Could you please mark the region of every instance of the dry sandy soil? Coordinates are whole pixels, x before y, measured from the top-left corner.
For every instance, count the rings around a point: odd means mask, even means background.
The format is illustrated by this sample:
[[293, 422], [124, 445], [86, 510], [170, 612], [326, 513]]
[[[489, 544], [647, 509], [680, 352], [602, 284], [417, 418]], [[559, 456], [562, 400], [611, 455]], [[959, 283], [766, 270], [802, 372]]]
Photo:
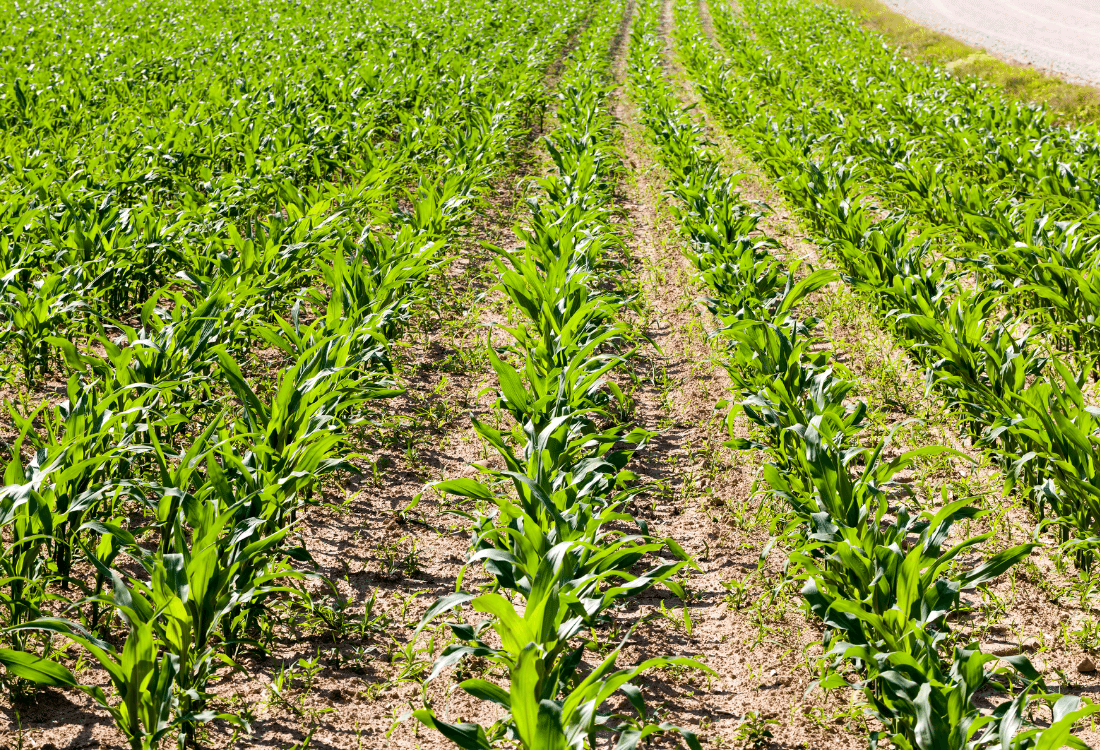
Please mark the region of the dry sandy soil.
[[990, 53], [1014, 62], [1025, 63], [1077, 83], [1100, 84], [1100, 0], [884, 0], [887, 5], [921, 24], [971, 44], [986, 48]]

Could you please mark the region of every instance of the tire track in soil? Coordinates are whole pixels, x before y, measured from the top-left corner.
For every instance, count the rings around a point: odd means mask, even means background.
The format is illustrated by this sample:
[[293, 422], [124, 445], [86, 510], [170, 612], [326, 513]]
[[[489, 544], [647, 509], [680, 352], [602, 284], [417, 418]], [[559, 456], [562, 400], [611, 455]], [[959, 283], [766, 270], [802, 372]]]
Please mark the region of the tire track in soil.
[[[657, 655], [700, 656], [720, 675], [716, 680], [661, 672], [641, 680], [650, 703], [669, 701], [669, 721], [699, 728], [701, 740], [731, 739], [748, 711], [776, 719], [775, 742], [783, 746], [864, 747], [866, 734], [861, 728], [851, 735], [832, 716], [847, 712], [847, 706], [818, 692], [802, 697], [813, 676], [799, 664], [820, 651], [820, 631], [799, 611], [797, 592], [787, 592], [772, 605], [750, 606], [779, 582], [779, 558], [769, 559], [763, 575], [756, 574], [758, 557], [768, 540], [768, 508], [749, 496], [759, 457], [735, 453], [720, 445], [727, 437], [716, 402], [730, 396], [730, 379], [707, 340], [707, 330], [713, 323], [697, 301], [704, 291], [695, 280], [664, 191], [665, 176], [645, 138], [638, 111], [619, 88], [613, 112], [622, 125], [624, 161], [630, 176], [623, 186], [620, 207], [627, 212], [637, 277], [645, 307], [639, 325], [661, 349], [646, 348], [632, 363], [638, 381], [636, 423], [659, 433], [639, 460], [639, 473], [667, 482], [670, 491], [641, 498], [630, 511], [650, 518], [654, 533], [676, 539], [704, 568], [685, 582], [693, 595], [686, 608], [693, 621], [692, 633], [659, 615], [661, 604], [682, 623], [684, 603], [657, 591], [628, 606], [631, 621], [645, 615], [653, 619], [637, 629], [631, 654], [636, 660]], [[627, 79], [627, 50], [625, 44], [616, 55], [613, 72], [622, 87]], [[661, 30], [668, 48], [672, 6], [665, 1]], [[729, 602], [723, 582], [746, 586], [738, 601]], [[762, 521], [754, 524], [750, 517], [759, 510]]]

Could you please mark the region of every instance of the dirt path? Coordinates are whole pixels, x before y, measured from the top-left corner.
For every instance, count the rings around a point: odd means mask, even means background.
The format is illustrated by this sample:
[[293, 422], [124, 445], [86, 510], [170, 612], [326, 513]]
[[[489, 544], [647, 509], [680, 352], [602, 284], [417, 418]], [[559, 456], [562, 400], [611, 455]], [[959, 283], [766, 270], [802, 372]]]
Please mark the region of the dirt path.
[[970, 44], [985, 47], [992, 54], [1014, 63], [1025, 63], [1077, 83], [1100, 84], [1100, 57], [1096, 53], [1100, 45], [1100, 2], [1096, 0], [883, 0], [891, 8], [928, 27], [955, 37]]
[[[640, 682], [650, 704], [663, 703], [662, 717], [677, 724], [697, 727], [702, 739], [722, 748], [739, 736], [740, 728], [768, 718], [780, 722], [770, 727], [778, 747], [864, 747], [865, 722], [835, 697], [815, 691], [806, 696], [821, 634], [799, 610], [797, 593], [784, 586], [774, 598], [769, 597], [781, 579], [779, 558], [758, 570], [759, 554], [766, 544], [774, 509], [750, 491], [758, 466], [753, 458], [721, 446], [727, 436], [716, 403], [730, 395], [730, 381], [706, 338], [710, 322], [697, 301], [704, 291], [694, 280], [664, 192], [666, 176], [657, 165], [632, 102], [621, 88], [613, 112], [622, 124], [624, 157], [627, 169], [619, 205], [627, 213], [634, 268], [644, 306], [639, 325], [660, 348], [649, 348], [633, 363], [637, 381], [635, 421], [658, 434], [635, 470], [665, 483], [665, 490], [642, 498], [631, 512], [648, 519], [657, 534], [674, 538], [697, 559], [703, 572], [692, 574], [685, 583], [693, 596], [685, 603], [666, 595], [639, 597], [638, 608], [622, 617], [623, 622], [647, 618], [637, 629], [629, 655], [634, 660], [657, 655], [696, 656], [719, 673], [715, 679], [659, 671]], [[623, 45], [616, 56], [613, 73], [621, 84], [626, 82], [628, 49]], [[662, 32], [666, 37], [671, 25], [671, 9], [666, 5]]]

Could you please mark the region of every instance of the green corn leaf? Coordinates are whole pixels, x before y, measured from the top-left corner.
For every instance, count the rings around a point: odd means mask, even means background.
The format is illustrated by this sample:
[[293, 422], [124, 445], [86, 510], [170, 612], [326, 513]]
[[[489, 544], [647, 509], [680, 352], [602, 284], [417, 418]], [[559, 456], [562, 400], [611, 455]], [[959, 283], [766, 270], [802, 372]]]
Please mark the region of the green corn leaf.
[[479, 679], [470, 679], [460, 683], [459, 687], [471, 695], [479, 699], [493, 702], [507, 709], [511, 709], [510, 697], [509, 692], [492, 683]]
[[523, 652], [525, 645], [535, 641], [535, 636], [527, 622], [517, 614], [512, 604], [506, 599], [498, 594], [484, 594], [470, 601], [472, 608], [477, 611], [493, 615], [498, 619], [492, 624], [500, 635], [505, 649], [516, 657]]
[[10, 674], [26, 679], [37, 684], [52, 686], [75, 687], [77, 683], [69, 670], [60, 664], [28, 653], [6, 649], [0, 649], [0, 662]]
[[440, 493], [456, 495], [462, 497], [491, 500], [495, 498], [494, 493], [484, 484], [468, 478], [457, 478], [459, 479], [444, 480], [429, 484]]
[[962, 589], [969, 589], [996, 578], [1005, 572], [1019, 561], [1027, 557], [1038, 545], [1033, 543], [1028, 543], [1008, 549], [994, 556], [978, 567], [964, 574], [958, 579]]
[[478, 725], [470, 723], [451, 724], [437, 719], [431, 710], [424, 709], [413, 711], [413, 716], [428, 727], [438, 731], [462, 750], [492, 750], [483, 728]]

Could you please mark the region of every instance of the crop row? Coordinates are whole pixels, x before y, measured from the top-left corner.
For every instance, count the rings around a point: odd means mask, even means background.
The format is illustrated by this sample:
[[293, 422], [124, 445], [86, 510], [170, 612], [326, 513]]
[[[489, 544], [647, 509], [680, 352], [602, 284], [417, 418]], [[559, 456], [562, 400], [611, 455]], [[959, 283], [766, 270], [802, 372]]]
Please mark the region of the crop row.
[[[1065, 215], [1089, 216], [1096, 209], [1100, 159], [1095, 126], [1073, 129], [1061, 126], [1050, 112], [1038, 106], [1007, 98], [1001, 91], [970, 78], [959, 78], [940, 68], [911, 62], [876, 34], [865, 32], [854, 15], [821, 5], [794, 4], [783, 0], [764, 0], [747, 6], [743, 26], [734, 30], [724, 23], [720, 33], [755, 36], [757, 53], [771, 59], [771, 77], [816, 94], [824, 90], [830, 93], [825, 101], [845, 106], [833, 116], [844, 130], [869, 123], [865, 136], [869, 145], [902, 155], [915, 154], [922, 158], [951, 159], [950, 169], [970, 176], [1000, 200], [1004, 198], [1061, 198], [1050, 205]], [[862, 113], [859, 119], [843, 116], [856, 109]], [[714, 12], [724, 16], [724, 8], [716, 7]]]
[[[1095, 322], [1100, 303], [1094, 272], [1100, 260], [1100, 224], [1096, 219], [1098, 175], [1095, 130], [1074, 131], [1054, 126], [1045, 110], [1006, 100], [992, 89], [902, 60], [877, 37], [862, 31], [850, 16], [818, 6], [779, 1], [748, 4], [744, 21], [736, 21], [719, 5], [714, 12], [716, 28], [731, 56], [729, 70], [717, 73], [706, 85], [717, 93], [740, 79], [752, 82], [757, 98], [726, 104], [738, 121], [771, 121], [775, 140], [820, 160], [844, 160], [850, 181], [869, 184], [893, 206], [914, 213], [932, 232], [929, 236], [949, 251], [956, 268], [973, 276], [979, 285], [995, 284], [1008, 295], [1004, 301], [1062, 349], [1089, 363], [1100, 344]], [[763, 135], [764, 122], [755, 127]]]
[[[414, 714], [464, 750], [485, 750], [509, 739], [530, 750], [596, 748], [600, 733], [618, 735], [616, 748], [630, 749], [654, 733], [678, 732], [696, 750], [701, 746], [692, 731], [650, 721], [642, 693], [631, 681], [650, 669], [677, 666], [712, 671], [691, 658], [651, 658], [628, 668], [616, 664], [633, 631], [617, 645], [602, 646], [595, 641], [621, 603], [661, 583], [682, 598], [686, 594], [675, 578], [687, 566], [698, 567], [672, 539], [653, 536], [644, 522], [623, 512], [632, 497], [645, 488], [626, 466], [651, 435], [620, 421], [627, 403], [608, 375], [625, 364], [628, 327], [619, 317], [632, 303], [620, 292], [620, 267], [613, 255], [623, 242], [612, 221], [612, 192], [623, 166], [615, 149], [616, 129], [609, 111], [608, 49], [623, 24], [624, 3], [603, 3], [559, 88], [556, 114], [559, 126], [544, 140], [555, 171], [539, 181], [544, 197], [531, 201], [527, 226], [516, 229], [524, 245], [513, 251], [499, 250], [500, 287], [521, 314], [522, 323], [504, 327], [513, 342], [502, 350], [518, 367], [493, 354], [492, 363], [499, 380], [498, 404], [515, 426], [501, 431], [475, 420], [475, 429], [496, 450], [504, 470], [477, 466], [485, 481], [454, 479], [436, 483], [435, 489], [464, 499], [474, 531], [467, 566], [480, 563], [491, 576], [490, 593], [454, 593], [431, 606], [420, 626], [462, 606], [489, 616], [479, 623], [449, 622], [455, 642], [443, 649], [429, 679], [469, 656], [483, 657], [506, 673], [504, 687], [479, 678], [463, 680], [459, 686], [477, 699], [498, 704], [506, 713], [490, 726], [445, 723], [428, 707]], [[625, 697], [635, 714], [603, 708], [617, 693]], [[599, 662], [586, 671], [584, 664], [588, 654], [599, 654]]]
[[[930, 238], [936, 227], [908, 213], [891, 213], [871, 201], [846, 140], [827, 130], [818, 119], [796, 115], [782, 97], [775, 97], [737, 62], [757, 54], [737, 31], [736, 20], [716, 8], [715, 23], [733, 58], [714, 57], [712, 46], [700, 34], [683, 42], [684, 56], [707, 102], [731, 134], [775, 176], [780, 187], [805, 215], [846, 274], [845, 281], [864, 292], [906, 350], [925, 368], [928, 382], [960, 417], [965, 431], [1003, 466], [1008, 486], [1021, 485], [1040, 521], [1049, 515], [1084, 566], [1091, 564], [1093, 540], [1100, 528], [1100, 484], [1095, 439], [1100, 425], [1086, 401], [1091, 368], [1044, 344], [1044, 329], [1034, 326], [1034, 313], [1018, 308], [1020, 290], [1050, 297], [1058, 286], [1010, 285], [968, 275], [955, 258], [937, 252]], [[1084, 247], [1072, 238], [1061, 246], [1066, 249]], [[1036, 273], [1050, 267], [1038, 262]]]
[[[378, 401], [404, 392], [392, 374], [390, 352], [448, 260], [445, 253], [472, 212], [472, 203], [506, 167], [504, 157], [538, 106], [543, 76], [586, 11], [560, 6], [535, 21], [539, 40], [502, 69], [492, 63], [494, 93], [467, 100], [460, 118], [425, 126], [420, 142], [467, 143], [443, 160], [444, 176], [423, 175], [423, 185], [388, 210], [356, 213], [383, 204], [342, 194], [354, 181], [352, 169], [322, 188], [284, 186], [262, 210], [279, 212], [257, 223], [224, 216], [173, 245], [131, 221], [171, 222], [155, 201], [138, 210], [112, 193], [86, 194], [71, 202], [14, 180], [28, 202], [4, 228], [6, 334], [18, 338], [28, 376], [41, 376], [49, 357], [60, 357], [68, 379], [63, 399], [24, 410], [8, 408], [19, 432], [0, 489], [2, 647], [0, 655], [9, 692], [33, 683], [80, 689], [110, 714], [132, 748], [154, 748], [174, 734], [180, 747], [194, 746], [203, 724], [217, 718], [247, 732], [247, 719], [228, 711], [207, 689], [212, 679], [239, 668], [242, 653], [266, 654], [278, 628], [277, 607], [318, 616], [304, 577], [311, 561], [307, 550], [293, 540], [298, 515], [337, 474], [357, 471], [350, 461], [355, 428], [369, 421]], [[133, 247], [188, 249], [175, 262], [111, 254], [133, 240]], [[119, 301], [119, 321], [106, 317], [94, 297], [105, 289], [131, 295]], [[410, 166], [403, 158], [371, 165], [370, 182]], [[89, 664], [106, 675], [112, 693], [81, 680]], [[277, 366], [266, 376], [256, 361], [259, 346]], [[59, 216], [58, 205], [70, 216], [90, 216], [86, 225]], [[509, 36], [508, 44], [522, 48], [530, 42]]]
[[[213, 38], [159, 28], [154, 41], [121, 36], [102, 53], [117, 66], [123, 58], [135, 67], [184, 66], [187, 71], [170, 87], [131, 70], [134, 80], [79, 82], [87, 66], [65, 55], [68, 46], [40, 45], [43, 58], [58, 57], [54, 80], [27, 106], [2, 147], [7, 166], [0, 177], [0, 344], [13, 353], [27, 383], [38, 384], [58, 357], [47, 336], [74, 338], [137, 327], [138, 311], [166, 305], [151, 301], [161, 289], [191, 300], [229, 295], [264, 312], [289, 308], [302, 289], [320, 281], [318, 269], [340, 254], [371, 264], [375, 255], [419, 250], [414, 234], [436, 239], [463, 226], [499, 169], [502, 158], [544, 109], [541, 77], [585, 12], [566, 3], [551, 4], [537, 17], [518, 5], [489, 11], [474, 1], [436, 17], [432, 3], [396, 3], [390, 11], [417, 19], [388, 50], [377, 47], [382, 31], [319, 24], [320, 7], [299, 8], [295, 22], [307, 30], [292, 48], [246, 21], [259, 11], [232, 17]], [[416, 64], [428, 38], [455, 49], [429, 66]], [[483, 27], [495, 13], [509, 19], [511, 33], [490, 40]], [[188, 49], [187, 61], [172, 58], [172, 49]], [[71, 97], [90, 97], [96, 104], [68, 102]], [[388, 24], [372, 13], [376, 26]]]
[[[945, 548], [955, 522], [984, 515], [962, 500], [947, 503], [937, 511], [912, 514], [904, 502], [893, 504], [906, 489], [892, 478], [922, 457], [953, 452], [942, 445], [917, 449], [886, 460], [887, 439], [867, 446], [860, 441], [868, 406], [848, 398], [854, 385], [814, 331], [816, 320], [798, 316], [799, 305], [811, 293], [838, 279], [835, 271], [817, 270], [798, 278], [799, 264], [787, 268], [772, 252], [779, 246], [758, 232], [759, 215], [737, 195], [737, 177], [723, 174], [720, 159], [710, 151], [700, 127], [685, 113], [664, 76], [663, 42], [656, 34], [657, 3], [649, 3], [639, 22], [631, 54], [631, 78], [647, 130], [666, 171], [682, 233], [689, 241], [688, 255], [712, 294], [708, 299], [738, 398], [729, 418], [742, 414], [755, 426], [756, 439], [731, 439], [729, 447], [762, 450], [768, 458], [762, 473], [769, 492], [787, 503], [791, 514], [777, 541], [788, 550], [787, 575], [802, 582], [806, 607], [824, 623], [825, 672], [822, 687], [848, 686], [843, 673], [853, 668], [872, 714], [882, 722], [893, 745], [901, 748], [1055, 747], [1079, 742], [1068, 736], [1073, 724], [1100, 708], [1046, 690], [1039, 674], [1024, 656], [1002, 658], [1008, 665], [987, 669], [998, 657], [981, 653], [976, 644], [959, 645], [947, 621], [962, 591], [1001, 575], [1035, 546], [1029, 543], [1001, 552], [970, 571], [958, 568], [958, 555], [989, 539], [991, 533], [968, 538]], [[693, 67], [703, 66], [706, 55], [689, 7], [679, 6], [675, 36]], [[990, 714], [983, 713], [972, 699], [982, 687], [1009, 688], [1011, 695]], [[1046, 729], [1028, 725], [1026, 718], [1040, 704], [1050, 705], [1052, 725]]]

